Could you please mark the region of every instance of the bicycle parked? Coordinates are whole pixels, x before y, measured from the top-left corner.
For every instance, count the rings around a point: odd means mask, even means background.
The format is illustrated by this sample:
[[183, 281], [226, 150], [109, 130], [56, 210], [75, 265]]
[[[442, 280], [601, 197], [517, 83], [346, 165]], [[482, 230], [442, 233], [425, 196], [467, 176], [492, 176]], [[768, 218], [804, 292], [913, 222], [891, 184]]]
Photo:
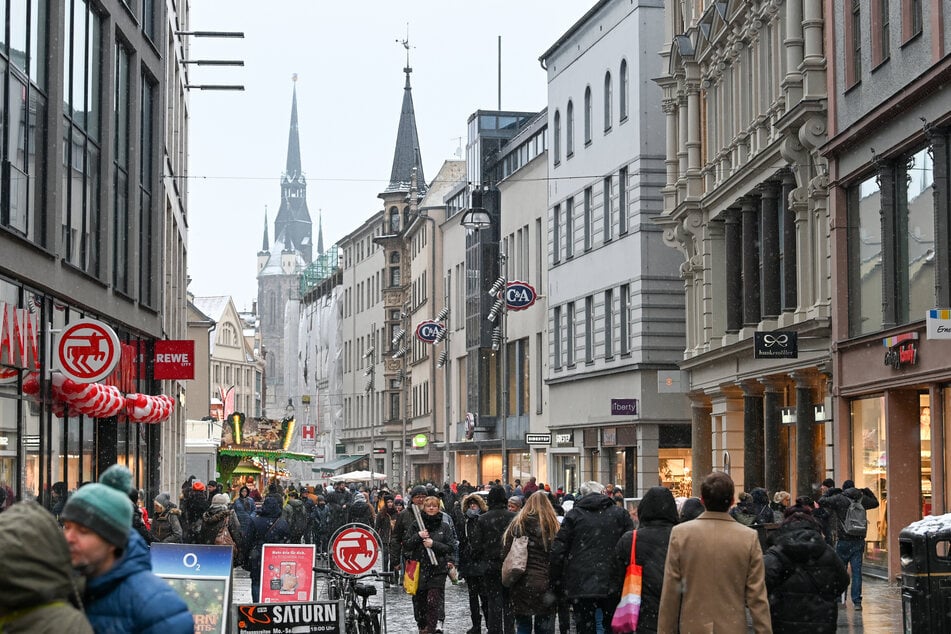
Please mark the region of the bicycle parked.
[[332, 569], [313, 567], [314, 572], [328, 577], [326, 590], [327, 598], [331, 600], [342, 600], [343, 604], [345, 629], [345, 634], [382, 634], [381, 624], [385, 616], [386, 598], [385, 593], [382, 606], [369, 605], [369, 597], [377, 594], [377, 587], [370, 583], [360, 583], [362, 579], [371, 578], [393, 583], [396, 573], [372, 571], [361, 575], [351, 575]]

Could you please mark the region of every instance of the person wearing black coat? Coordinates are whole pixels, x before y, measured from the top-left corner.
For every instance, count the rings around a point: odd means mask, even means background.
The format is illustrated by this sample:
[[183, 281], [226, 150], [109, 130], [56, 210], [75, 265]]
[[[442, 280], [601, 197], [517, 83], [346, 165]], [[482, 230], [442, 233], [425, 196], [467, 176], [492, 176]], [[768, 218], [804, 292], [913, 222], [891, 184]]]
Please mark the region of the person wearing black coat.
[[[454, 556], [457, 546], [453, 529], [447, 516], [440, 511], [440, 499], [435, 496], [426, 496], [421, 514], [422, 526], [416, 521], [413, 511], [407, 511], [413, 515], [413, 522], [405, 539], [404, 546], [406, 557], [418, 561], [420, 566], [420, 574], [417, 591], [413, 598], [414, 615], [420, 634], [434, 634], [443, 630], [442, 621], [444, 617], [445, 585], [450, 568], [455, 566]], [[430, 560], [427, 548], [432, 551], [436, 559], [435, 564]]]
[[244, 558], [250, 569], [252, 596], [253, 603], [259, 602], [260, 596], [260, 577], [262, 562], [262, 545], [268, 543], [290, 543], [290, 527], [282, 517], [282, 507], [277, 498], [272, 496], [267, 496], [263, 503], [260, 513], [252, 519], [245, 543], [247, 553]]
[[869, 488], [857, 489], [852, 480], [844, 480], [842, 489], [831, 489], [817, 501], [820, 507], [830, 512], [830, 523], [834, 525], [834, 529], [836, 536], [835, 551], [843, 562], [851, 568], [851, 585], [850, 594], [855, 610], [862, 610], [862, 568], [865, 546], [865, 531], [860, 535], [847, 534], [844, 526], [848, 510], [853, 501], [859, 501], [865, 510], [877, 508], [880, 502]]
[[487, 498], [488, 511], [479, 516], [475, 524], [474, 536], [470, 537], [472, 546], [472, 557], [482, 563], [484, 567], [483, 585], [485, 593], [481, 599], [486, 608], [486, 626], [489, 634], [502, 634], [503, 630], [510, 633], [514, 628], [514, 616], [508, 608], [508, 592], [501, 584], [502, 552], [502, 537], [506, 529], [516, 514], [506, 509], [508, 497], [502, 485], [493, 485], [489, 491]]
[[595, 614], [598, 608], [602, 611], [606, 631], [610, 631], [610, 623], [619, 600], [623, 583], [624, 568], [618, 564], [615, 552], [617, 542], [624, 533], [634, 528], [633, 521], [628, 512], [614, 503], [613, 499], [603, 494], [604, 488], [599, 482], [584, 482], [581, 487], [582, 496], [565, 516], [551, 551], [550, 579], [556, 591], [570, 599], [574, 608], [577, 634], [595, 634]]
[[465, 496], [455, 518], [456, 528], [459, 544], [459, 575], [465, 579], [469, 602], [470, 615], [472, 626], [465, 634], [480, 634], [483, 614], [488, 622], [488, 613], [484, 583], [485, 565], [473, 552], [473, 541], [476, 531], [476, 523], [481, 515], [488, 510], [484, 497], [476, 492]]
[[849, 576], [842, 561], [824, 540], [819, 523], [809, 512], [795, 512], [784, 519], [775, 543], [764, 555], [765, 579], [770, 607], [773, 633], [778, 634], [808, 632], [815, 634], [836, 632], [838, 615], [837, 598], [849, 585]]
[[[657, 623], [661, 592], [663, 587], [665, 563], [671, 529], [678, 521], [676, 503], [670, 490], [661, 486], [655, 486], [647, 491], [638, 506], [639, 525], [636, 530], [637, 536], [635, 555], [635, 562], [642, 567], [642, 586], [640, 612], [637, 630], [638, 634], [653, 634], [657, 632]], [[633, 531], [627, 531], [617, 543], [616, 552], [618, 563], [625, 571], [630, 562]]]
[[348, 510], [347, 519], [347, 523], [361, 523], [372, 527], [374, 523], [372, 510], [370, 506], [367, 502], [365, 494], [360, 491], [354, 495], [353, 501]]

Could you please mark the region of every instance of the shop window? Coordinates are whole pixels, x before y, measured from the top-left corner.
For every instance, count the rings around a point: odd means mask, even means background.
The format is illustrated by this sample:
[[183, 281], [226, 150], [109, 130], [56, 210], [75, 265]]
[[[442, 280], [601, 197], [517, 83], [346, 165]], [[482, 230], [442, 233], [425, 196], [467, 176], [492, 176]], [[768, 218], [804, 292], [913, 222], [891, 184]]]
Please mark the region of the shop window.
[[869, 488], [881, 502], [879, 508], [867, 510], [868, 528], [866, 539], [866, 561], [870, 564], [887, 567], [888, 530], [886, 509], [888, 504], [887, 473], [888, 456], [887, 451], [887, 429], [884, 413], [885, 397], [871, 397], [851, 401], [853, 479], [857, 488]]

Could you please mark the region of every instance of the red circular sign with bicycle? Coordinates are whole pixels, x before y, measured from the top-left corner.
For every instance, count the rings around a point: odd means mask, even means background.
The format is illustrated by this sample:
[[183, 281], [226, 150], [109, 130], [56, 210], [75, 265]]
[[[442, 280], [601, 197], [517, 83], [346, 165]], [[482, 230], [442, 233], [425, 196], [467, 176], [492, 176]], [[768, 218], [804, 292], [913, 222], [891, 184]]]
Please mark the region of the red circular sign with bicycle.
[[56, 368], [68, 378], [80, 383], [89, 383], [99, 381], [107, 377], [117, 365], [121, 352], [118, 338], [114, 330], [104, 323], [93, 319], [80, 319], [68, 325], [60, 335], [57, 348]]
[[379, 539], [374, 530], [363, 524], [356, 523], [343, 526], [332, 536], [331, 549], [331, 556], [334, 563], [344, 573], [355, 575], [363, 574], [370, 571], [379, 559], [380, 551]]

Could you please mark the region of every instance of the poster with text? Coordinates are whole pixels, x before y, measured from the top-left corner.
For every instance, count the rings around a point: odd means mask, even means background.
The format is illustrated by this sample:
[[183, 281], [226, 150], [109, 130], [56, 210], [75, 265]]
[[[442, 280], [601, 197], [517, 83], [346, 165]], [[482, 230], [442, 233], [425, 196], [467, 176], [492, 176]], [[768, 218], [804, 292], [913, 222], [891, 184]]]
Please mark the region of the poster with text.
[[344, 616], [341, 602], [309, 602], [282, 604], [278, 603], [266, 604], [236, 604], [234, 618], [237, 634], [252, 632], [275, 634], [340, 634], [344, 632]]
[[313, 570], [315, 555], [315, 546], [303, 544], [265, 544], [262, 549], [262, 560], [260, 586], [260, 603], [310, 602], [313, 598]]
[[151, 557], [153, 572], [166, 580], [185, 602], [194, 618], [196, 633], [227, 633], [227, 609], [231, 602], [230, 589], [233, 549], [229, 546], [159, 543], [151, 545]]

